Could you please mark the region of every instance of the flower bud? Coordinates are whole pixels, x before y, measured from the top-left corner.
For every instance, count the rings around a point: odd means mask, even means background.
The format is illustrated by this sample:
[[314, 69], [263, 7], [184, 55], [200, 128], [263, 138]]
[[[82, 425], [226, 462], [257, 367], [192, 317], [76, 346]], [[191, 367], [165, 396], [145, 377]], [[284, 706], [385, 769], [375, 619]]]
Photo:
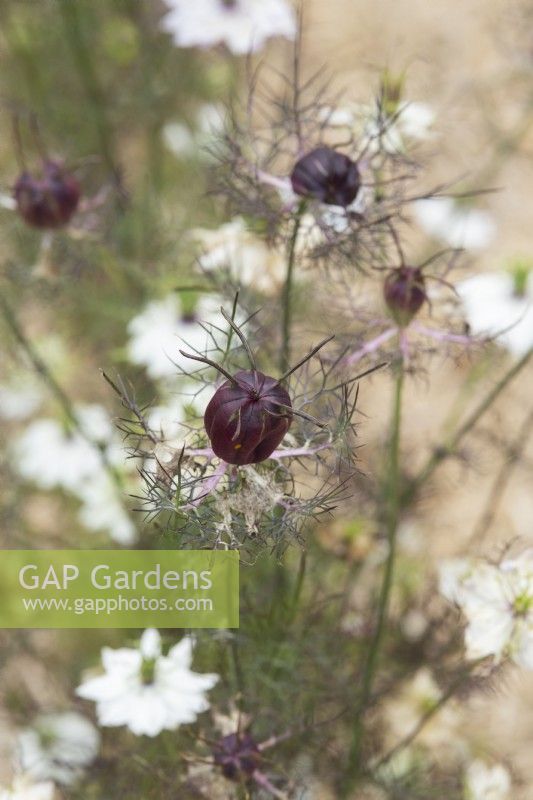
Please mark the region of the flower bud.
[[315, 198], [326, 204], [346, 207], [354, 201], [360, 188], [360, 174], [357, 164], [345, 155], [325, 146], [317, 148], [301, 158], [296, 164], [291, 175], [291, 180], [293, 191], [302, 197]]
[[276, 379], [254, 370], [236, 372], [233, 381], [227, 380], [217, 390], [206, 408], [204, 419], [205, 428], [215, 455], [230, 464], [241, 465], [257, 463], [267, 459], [282, 441], [292, 421], [292, 414], [286, 410], [292, 408], [290, 397], [287, 392]]
[[427, 299], [424, 276], [419, 268], [402, 266], [392, 270], [386, 279], [384, 285], [384, 297], [386, 304], [395, 320], [402, 327], [408, 324], [417, 313]]
[[58, 228], [68, 223], [77, 208], [80, 197], [80, 188], [78, 182], [72, 175], [65, 171], [62, 165], [56, 161], [49, 160], [44, 162], [41, 177], [36, 177], [27, 172], [21, 174], [14, 187], [14, 194], [19, 214], [30, 225], [37, 228]]
[[259, 748], [252, 736], [247, 733], [236, 733], [225, 736], [213, 746], [213, 756], [215, 765], [221, 768], [222, 773], [227, 779], [239, 782], [251, 778], [258, 767], [260, 762], [260, 753]]

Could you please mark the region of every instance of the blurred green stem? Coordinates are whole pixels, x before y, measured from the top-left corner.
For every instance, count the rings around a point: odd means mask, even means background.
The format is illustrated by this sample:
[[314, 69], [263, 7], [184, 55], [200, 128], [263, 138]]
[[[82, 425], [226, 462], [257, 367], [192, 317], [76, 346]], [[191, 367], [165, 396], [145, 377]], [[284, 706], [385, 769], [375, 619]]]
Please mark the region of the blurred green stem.
[[455, 454], [462, 440], [476, 425], [510, 383], [522, 370], [528, 363], [533, 355], [533, 346], [509, 369], [486, 397], [478, 404], [465, 421], [447, 441], [434, 448], [433, 452], [419, 473], [411, 482], [402, 498], [402, 504], [406, 505], [410, 503], [420, 488], [432, 475], [435, 470], [443, 460]]
[[282, 298], [281, 337], [280, 371], [282, 375], [289, 369], [291, 354], [291, 336], [293, 293], [293, 285], [294, 269], [296, 254], [296, 246], [303, 212], [305, 207], [304, 203], [300, 203], [293, 220], [293, 226], [291, 236], [289, 240], [287, 254], [287, 265], [285, 281], [283, 289]]
[[96, 127], [100, 144], [100, 148], [103, 158], [116, 186], [120, 187], [121, 183], [119, 170], [115, 161], [111, 133], [105, 112], [105, 100], [97, 77], [93, 67], [93, 61], [83, 31], [81, 16], [81, 10], [83, 5], [76, 0], [57, 0], [65, 29], [66, 39], [71, 50], [72, 56], [92, 112]]
[[100, 453], [102, 464], [118, 488], [123, 489], [123, 483], [120, 474], [110, 462], [108, 458], [105, 446], [102, 442], [93, 440], [87, 433], [81, 424], [77, 416], [72, 402], [24, 332], [6, 298], [0, 294], [0, 310], [8, 327], [30, 361], [36, 372], [46, 384], [58, 402], [73, 429]]
[[369, 649], [362, 677], [360, 694], [354, 710], [354, 728], [347, 773], [341, 797], [347, 798], [361, 771], [361, 761], [364, 726], [364, 714], [370, 699], [378, 665], [380, 651], [386, 626], [395, 565], [396, 543], [400, 506], [400, 471], [399, 464], [402, 402], [404, 379], [404, 366], [402, 360], [397, 367], [393, 403], [389, 448], [388, 472], [384, 484], [383, 500], [386, 511], [385, 524], [388, 546], [388, 553], [382, 581], [378, 604], [377, 619], [373, 637]]

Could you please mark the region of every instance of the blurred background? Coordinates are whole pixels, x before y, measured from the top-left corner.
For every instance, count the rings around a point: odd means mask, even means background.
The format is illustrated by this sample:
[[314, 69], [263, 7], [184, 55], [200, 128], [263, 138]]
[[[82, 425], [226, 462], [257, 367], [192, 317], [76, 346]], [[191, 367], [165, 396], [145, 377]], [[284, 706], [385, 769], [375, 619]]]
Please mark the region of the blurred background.
[[[228, 99], [245, 95], [245, 64], [221, 51], [177, 49], [158, 26], [165, 7], [154, 0], [42, 0], [3, 0], [0, 10], [0, 292], [7, 308], [0, 322], [1, 547], [92, 547], [128, 544], [170, 546], [164, 532], [147, 523], [124, 496], [136, 492], [135, 472], [110, 451], [109, 457], [120, 473], [121, 499], [111, 516], [95, 521], [92, 512], [111, 491], [108, 483], [91, 497], [42, 477], [48, 461], [62, 462], [57, 432], [31, 429], [37, 420], [53, 419], [69, 427], [71, 413], [85, 408], [96, 426], [90, 436], [106, 447], [121, 449], [109, 423], [120, 414], [119, 401], [102, 377], [101, 370], [133, 382], [141, 405], [160, 400], [159, 380], [131, 357], [129, 323], [151, 302], [177, 291], [184, 323], [200, 301], [191, 228], [214, 228], [229, 220], [223, 204], [208, 193], [209, 146]], [[465, 251], [460, 274], [506, 269], [518, 262], [533, 265], [530, 194], [533, 190], [533, 5], [523, 0], [304, 0], [303, 68], [325, 64], [333, 85], [356, 103], [373, 103], [384, 70], [404, 76], [403, 95], [408, 102], [425, 104], [432, 112], [431, 130], [420, 151], [420, 189], [453, 182], [460, 190], [479, 192], [474, 203], [490, 223], [491, 235]], [[444, 465], [403, 527], [400, 544], [402, 570], [393, 612], [410, 612], [406, 646], [414, 651], [424, 631], [426, 586], [434, 587], [435, 566], [441, 558], [473, 552], [496, 555], [509, 543], [533, 544], [533, 423], [527, 424], [533, 396], [532, 369], [509, 388], [456, 459]], [[13, 731], [43, 709], [70, 706], [82, 669], [96, 660], [102, 644], [123, 642], [127, 632], [4, 632], [0, 632], [0, 782], [10, 780]], [[504, 349], [492, 346], [482, 353], [439, 352], [408, 384], [404, 451], [414, 468], [476, 397], [489, 389], [511, 361]], [[517, 782], [512, 798], [533, 799], [533, 676], [510, 668], [493, 693], [478, 694], [453, 709], [460, 719], [456, 727], [475, 749], [507, 765]], [[24, 166], [37, 167], [43, 154], [64, 159], [82, 185], [82, 206], [72, 226], [53, 235], [28, 228], [14, 211], [11, 189]], [[376, 375], [360, 388], [360, 470], [374, 473], [386, 432], [391, 387], [385, 376]], [[367, 558], [367, 519], [327, 522], [314, 532], [314, 548], [355, 562]], [[285, 44], [273, 41], [267, 57], [283, 69], [288, 61]], [[119, 778], [113, 775], [84, 797], [104, 797]], [[345, 626], [359, 624], [356, 596]], [[506, 477], [501, 497], [493, 488], [502, 468]], [[412, 229], [413, 246], [421, 252], [419, 231]], [[36, 359], [46, 363], [47, 374], [37, 374]], [[365, 534], [350, 541], [350, 524]], [[333, 797], [325, 782], [316, 797]]]

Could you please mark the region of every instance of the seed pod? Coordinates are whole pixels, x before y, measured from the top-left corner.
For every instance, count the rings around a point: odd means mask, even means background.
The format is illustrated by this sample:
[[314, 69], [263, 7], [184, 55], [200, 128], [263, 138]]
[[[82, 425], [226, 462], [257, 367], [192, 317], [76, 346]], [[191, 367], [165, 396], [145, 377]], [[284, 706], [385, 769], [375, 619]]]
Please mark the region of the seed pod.
[[232, 380], [225, 381], [217, 390], [208, 405], [204, 417], [205, 428], [215, 455], [230, 464], [241, 465], [257, 463], [267, 459], [282, 441], [292, 422], [291, 401], [288, 393], [275, 378], [267, 376], [255, 369], [237, 372]]
[[394, 318], [400, 326], [404, 327], [412, 320], [427, 299], [425, 287], [425, 280], [420, 268], [401, 266], [391, 271], [384, 282], [384, 299]]
[[359, 191], [360, 185], [360, 174], [357, 164], [345, 155], [322, 145], [301, 158], [296, 164], [291, 175], [291, 180], [293, 191], [300, 196], [317, 199], [326, 204], [346, 207], [354, 201]]
[[239, 782], [243, 780], [249, 780], [260, 764], [260, 750], [252, 736], [247, 733], [233, 733], [225, 736], [213, 746], [213, 757], [215, 765], [221, 768], [222, 774], [229, 780]]
[[21, 174], [14, 187], [14, 196], [19, 214], [31, 226], [42, 229], [50, 228], [55, 229], [67, 224], [77, 208], [80, 197], [80, 188], [78, 182], [70, 173], [66, 172], [61, 164], [56, 161], [48, 160], [43, 163], [42, 175], [37, 177], [27, 172]]

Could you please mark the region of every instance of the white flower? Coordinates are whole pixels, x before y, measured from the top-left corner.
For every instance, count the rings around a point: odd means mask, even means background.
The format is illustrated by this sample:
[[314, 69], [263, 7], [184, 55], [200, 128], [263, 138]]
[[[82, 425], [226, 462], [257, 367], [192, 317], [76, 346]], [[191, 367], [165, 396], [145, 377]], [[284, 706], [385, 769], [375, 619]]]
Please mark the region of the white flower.
[[108, 532], [112, 539], [122, 544], [132, 544], [136, 539], [136, 529], [121, 500], [120, 492], [110, 476], [104, 470], [91, 476], [78, 487], [76, 494], [81, 501], [78, 517], [80, 521], [88, 530]]
[[157, 736], [162, 730], [173, 730], [182, 724], [194, 722], [198, 714], [207, 710], [210, 706], [204, 694], [216, 684], [218, 676], [214, 674], [200, 674], [190, 671], [194, 640], [187, 635], [164, 656], [161, 651], [161, 637], [155, 629], [149, 629], [144, 632], [138, 649], [122, 648], [115, 650], [108, 648], [102, 649], [102, 661], [105, 672], [102, 676], [89, 679], [75, 690], [79, 697], [95, 701], [99, 724], [103, 726], [126, 726], [136, 735]]
[[167, 123], [163, 128], [162, 134], [164, 144], [177, 158], [192, 157], [209, 157], [208, 147], [215, 140], [217, 135], [224, 129], [224, 112], [222, 107], [214, 104], [203, 104], [196, 115], [196, 125], [192, 127], [185, 123], [176, 121]]
[[489, 766], [480, 760], [475, 760], [468, 768], [465, 778], [465, 800], [506, 800], [510, 797], [511, 783], [510, 775], [508, 771], [503, 765], [497, 764], [493, 766]]
[[5, 420], [12, 421], [23, 420], [30, 416], [38, 409], [41, 404], [43, 399], [42, 392], [36, 382], [30, 378], [16, 376], [12, 380], [0, 385], [0, 417]]
[[396, 153], [405, 149], [405, 140], [424, 140], [430, 137], [435, 114], [429, 105], [419, 102], [401, 102], [393, 117], [387, 117], [378, 107], [355, 103], [348, 104], [334, 109], [328, 108], [322, 112], [321, 117], [328, 127], [337, 129], [347, 137], [360, 141], [362, 149], [373, 152], [383, 149], [391, 153]]
[[62, 713], [41, 715], [35, 721], [32, 727], [24, 730], [19, 734], [17, 749], [19, 763], [29, 776], [38, 781], [51, 780], [64, 785], [71, 785], [81, 777], [84, 769], [97, 757], [100, 743], [99, 733], [90, 721], [75, 711]]
[[276, 291], [283, 281], [286, 268], [282, 254], [277, 250], [268, 246], [264, 240], [247, 229], [246, 224], [240, 216], [214, 230], [196, 229], [192, 234], [194, 239], [202, 245], [203, 251], [198, 260], [200, 267], [206, 271], [221, 270], [226, 269], [234, 280], [244, 285], [250, 286], [259, 291], [268, 294]]
[[211, 47], [224, 42], [233, 53], [240, 55], [259, 50], [270, 37], [282, 36], [292, 40], [296, 37], [297, 28], [294, 10], [287, 0], [192, 0], [166, 0], [170, 10], [163, 19], [161, 24], [163, 29], [172, 35], [175, 44], [180, 47]]
[[219, 320], [220, 300], [212, 295], [204, 296], [199, 300], [194, 315], [185, 315], [179, 298], [174, 293], [161, 300], [151, 301], [142, 312], [131, 320], [127, 326], [130, 337], [128, 348], [128, 357], [132, 363], [144, 366], [149, 376], [154, 379], [176, 376], [180, 367], [186, 369], [190, 368], [191, 361], [180, 354], [179, 350], [191, 348], [198, 352], [204, 352], [213, 345], [212, 339], [199, 322], [209, 324]]
[[98, 443], [103, 446], [108, 464], [120, 468], [124, 463], [124, 451], [109, 416], [103, 407], [95, 405], [77, 407], [76, 414], [83, 431], [96, 443], [94, 445], [78, 432], [68, 433], [58, 421], [53, 419], [40, 419], [32, 422], [13, 444], [12, 454], [15, 465], [20, 475], [45, 490], [60, 488], [77, 496], [82, 503], [79, 513], [80, 520], [89, 530], [108, 530], [112, 538], [122, 543], [132, 543], [135, 539], [135, 529], [121, 502], [119, 491], [106, 471]]
[[43, 489], [61, 488], [74, 492], [91, 476], [102, 468], [101, 456], [97, 449], [88, 442], [78, 433], [68, 434], [59, 422], [53, 419], [40, 419], [31, 423], [15, 441], [13, 447], [13, 456], [15, 465], [21, 476]]
[[473, 334], [495, 335], [499, 333], [498, 340], [515, 355], [520, 356], [533, 346], [533, 274], [530, 274], [524, 284], [523, 291], [517, 293], [514, 276], [509, 272], [495, 272], [477, 275], [458, 283], [456, 288], [463, 304], [466, 318]]
[[[397, 695], [386, 705], [386, 716], [389, 745], [393, 747], [396, 742], [416, 728], [422, 717], [436, 705], [442, 697], [442, 693], [428, 668], [420, 668], [412, 680], [405, 683]], [[422, 743], [429, 747], [441, 747], [452, 742], [457, 743], [456, 727], [458, 722], [456, 712], [450, 705], [446, 706], [425, 725], [418, 739]]]
[[53, 800], [54, 794], [54, 784], [51, 782], [45, 782], [35, 783], [27, 776], [23, 775], [15, 778], [10, 788], [0, 787], [0, 800]]
[[487, 247], [492, 241], [495, 235], [496, 227], [492, 216], [485, 211], [458, 205], [453, 199], [444, 197], [436, 197], [416, 201], [413, 205], [414, 216], [421, 227], [429, 236], [442, 240], [451, 247], [478, 250]]
[[498, 566], [482, 562], [457, 562], [443, 565], [443, 576], [441, 584], [445, 594], [461, 608], [466, 618], [465, 644], [467, 657], [474, 659], [486, 657], [491, 655], [498, 659], [508, 656], [519, 665], [533, 670], [533, 551], [525, 551], [519, 558], [504, 561]]

